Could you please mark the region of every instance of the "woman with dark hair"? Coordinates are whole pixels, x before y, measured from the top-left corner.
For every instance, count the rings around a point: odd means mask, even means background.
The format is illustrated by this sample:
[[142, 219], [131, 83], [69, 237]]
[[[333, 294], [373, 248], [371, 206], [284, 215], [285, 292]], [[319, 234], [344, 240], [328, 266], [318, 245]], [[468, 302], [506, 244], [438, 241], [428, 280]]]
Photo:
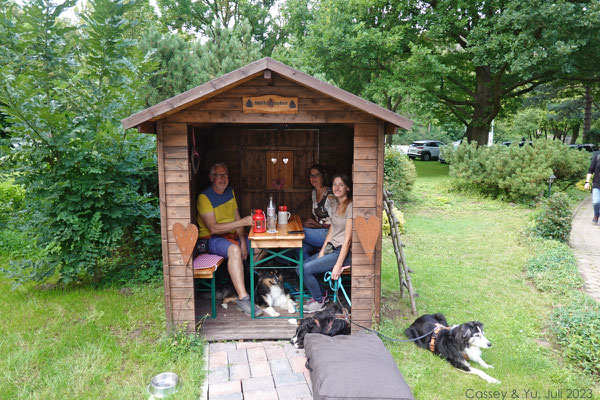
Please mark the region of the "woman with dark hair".
[[319, 164], [314, 164], [309, 168], [308, 173], [309, 181], [313, 187], [312, 194], [312, 212], [315, 219], [309, 218], [304, 221], [305, 238], [303, 241], [303, 248], [304, 258], [306, 259], [313, 253], [322, 247], [330, 224], [330, 212], [331, 203], [334, 199], [331, 189], [327, 185], [327, 176], [325, 168]]
[[332, 190], [336, 200], [331, 203], [331, 211], [330, 216], [331, 224], [327, 232], [325, 240], [318, 254], [309, 257], [304, 263], [303, 272], [304, 282], [312, 297], [304, 307], [304, 312], [311, 313], [323, 310], [325, 306], [325, 299], [315, 275], [332, 270], [332, 279], [336, 280], [340, 277], [342, 266], [350, 264], [352, 232], [352, 180], [345, 174], [336, 174], [333, 178]]

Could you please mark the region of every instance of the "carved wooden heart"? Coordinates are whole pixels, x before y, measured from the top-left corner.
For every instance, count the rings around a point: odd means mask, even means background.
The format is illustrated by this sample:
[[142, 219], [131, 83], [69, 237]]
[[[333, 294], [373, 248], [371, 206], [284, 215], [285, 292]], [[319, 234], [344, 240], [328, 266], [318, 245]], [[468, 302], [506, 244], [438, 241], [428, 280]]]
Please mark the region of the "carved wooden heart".
[[185, 229], [182, 224], [178, 222], [173, 225], [173, 233], [175, 238], [183, 259], [184, 265], [186, 265], [191, 257], [198, 237], [198, 229], [196, 225], [189, 223]]
[[367, 220], [362, 216], [357, 216], [354, 221], [359, 239], [367, 256], [372, 263], [372, 259], [376, 244], [380, 234], [381, 222], [379, 218], [375, 216], [370, 216]]
[[279, 179], [274, 179], [272, 180], [272, 184], [275, 189], [279, 191], [280, 190], [284, 187], [286, 181], [285, 178], [277, 178]]

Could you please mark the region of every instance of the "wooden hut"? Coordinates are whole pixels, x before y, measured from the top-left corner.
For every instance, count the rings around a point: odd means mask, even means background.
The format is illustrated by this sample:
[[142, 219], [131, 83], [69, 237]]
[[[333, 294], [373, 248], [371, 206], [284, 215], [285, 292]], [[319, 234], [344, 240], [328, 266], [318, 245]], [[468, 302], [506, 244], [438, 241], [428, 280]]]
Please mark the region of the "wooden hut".
[[[251, 209], [265, 207], [271, 193], [278, 204], [287, 204], [290, 210], [304, 217], [310, 217], [310, 185], [307, 178], [307, 167], [317, 162], [324, 165], [330, 173], [345, 172], [352, 177], [354, 185], [354, 218], [376, 216], [381, 220], [385, 134], [394, 134], [398, 128], [410, 129], [412, 121], [370, 102], [269, 58], [264, 58], [125, 118], [122, 122], [125, 129], [136, 127], [139, 132], [157, 135], [160, 204], [165, 301], [167, 321], [175, 325], [186, 324], [189, 331], [194, 332], [200, 316], [194, 302], [194, 280], [190, 265], [184, 266], [180, 252], [173, 235], [173, 226], [177, 221], [185, 225], [196, 221], [196, 198], [200, 191], [208, 185], [207, 170], [217, 160], [229, 165], [230, 184], [235, 190], [241, 215], [248, 215]], [[369, 326], [380, 318], [381, 272], [381, 234], [377, 241], [373, 259], [368, 258], [359, 240], [354, 223], [351, 277], [352, 319], [362, 325]], [[286, 158], [286, 165], [275, 165], [272, 161]], [[229, 339], [241, 338], [233, 334]]]

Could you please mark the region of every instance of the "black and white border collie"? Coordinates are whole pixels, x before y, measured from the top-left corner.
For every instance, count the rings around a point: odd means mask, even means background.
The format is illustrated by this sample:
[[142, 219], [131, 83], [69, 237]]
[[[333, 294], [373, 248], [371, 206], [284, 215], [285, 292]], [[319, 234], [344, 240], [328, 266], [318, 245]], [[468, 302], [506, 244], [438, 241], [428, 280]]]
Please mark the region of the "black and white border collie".
[[322, 311], [316, 312], [313, 316], [305, 318], [300, 321], [294, 337], [290, 341], [294, 346], [295, 348], [302, 349], [304, 346], [304, 338], [307, 333], [318, 333], [330, 336], [343, 335], [350, 335], [351, 331], [349, 324], [346, 320], [336, 318], [336, 314], [340, 314], [342, 311], [335, 307], [333, 307]]
[[291, 298], [289, 291], [285, 287], [283, 283], [283, 276], [277, 269], [269, 269], [267, 270], [259, 270], [258, 276], [258, 280], [255, 297], [255, 303], [269, 315], [272, 317], [278, 317], [281, 315], [274, 308], [287, 309], [287, 312], [291, 314], [295, 313], [295, 303]]
[[482, 322], [473, 321], [460, 325], [449, 326], [443, 314], [430, 315], [426, 314], [416, 319], [410, 327], [405, 330], [406, 336], [412, 340], [431, 332], [427, 335], [415, 341], [417, 346], [430, 350], [447, 361], [455, 367], [465, 372], [475, 374], [490, 383], [500, 383], [500, 381], [488, 375], [484, 372], [469, 365], [468, 360], [476, 362], [485, 368], [494, 368], [481, 360], [481, 349], [489, 348], [492, 344], [484, 335]]
[[[282, 274], [276, 269], [264, 269], [257, 272], [257, 280], [254, 301], [256, 305], [267, 313], [270, 317], [279, 317], [280, 313], [275, 310], [275, 307], [282, 309], [287, 309], [287, 312], [291, 314], [295, 313], [295, 303], [291, 298], [289, 291], [284, 286]], [[224, 309], [228, 309], [228, 303], [233, 302], [238, 298], [237, 294], [232, 284], [228, 283], [218, 292], [216, 297], [222, 299], [221, 305]], [[247, 283], [250, 280], [246, 278]]]

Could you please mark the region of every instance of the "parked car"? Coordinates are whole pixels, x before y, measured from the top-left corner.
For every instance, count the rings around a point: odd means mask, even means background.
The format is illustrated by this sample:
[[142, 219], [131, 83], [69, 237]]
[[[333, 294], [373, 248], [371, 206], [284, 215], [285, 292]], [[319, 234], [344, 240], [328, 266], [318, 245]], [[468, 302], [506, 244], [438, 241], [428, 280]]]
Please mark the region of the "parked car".
[[600, 149], [594, 144], [572, 144], [568, 146], [573, 149], [577, 149], [581, 151], [584, 150], [591, 153], [591, 155], [592, 159], [595, 155], [600, 154]]
[[[442, 146], [440, 150], [440, 153], [438, 157], [438, 161], [441, 163], [446, 163], [446, 161], [444, 158], [444, 151], [443, 147], [445, 146]], [[453, 148], [455, 149], [459, 147], [462, 141], [462, 139], [454, 142], [452, 142], [452, 144]]]
[[[519, 147], [521, 147], [525, 145], [526, 144], [533, 145], [533, 142], [531, 141], [521, 141], [519, 142], [518, 143]], [[514, 142], [510, 141], [506, 141], [501, 143], [502, 145], [509, 146]]]
[[429, 161], [432, 159], [438, 159], [440, 152], [440, 146], [446, 145], [442, 142], [431, 140], [421, 140], [413, 142], [409, 147], [407, 155], [412, 159], [419, 157], [424, 161]]

